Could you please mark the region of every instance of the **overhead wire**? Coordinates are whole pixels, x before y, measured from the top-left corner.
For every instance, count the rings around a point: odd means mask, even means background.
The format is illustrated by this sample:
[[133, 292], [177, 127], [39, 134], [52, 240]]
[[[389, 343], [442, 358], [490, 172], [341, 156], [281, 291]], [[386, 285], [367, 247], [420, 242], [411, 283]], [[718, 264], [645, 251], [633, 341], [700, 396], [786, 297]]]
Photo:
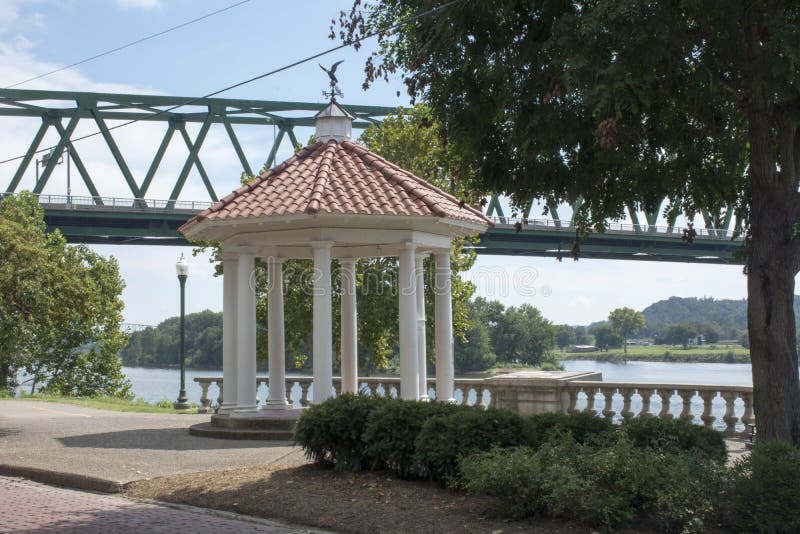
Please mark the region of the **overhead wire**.
[[86, 63], [122, 50], [182, 28], [224, 12], [242, 5], [249, 2], [251, 0], [243, 0], [238, 2], [188, 21], [179, 24], [158, 32], [133, 41], [70, 64], [27, 79], [3, 88], [10, 89], [51, 75]]
[[[381, 34], [385, 34], [410, 23], [467, 0], [453, 0], [439, 6], [435, 6], [428, 10], [398, 22], [390, 26], [374, 31], [359, 38], [354, 42], [341, 44], [275, 69], [223, 88], [199, 97], [192, 98], [182, 103], [169, 107], [147, 116], [147, 119], [168, 113], [182, 107], [191, 105], [199, 101], [216, 96], [220, 94], [290, 69], [331, 53], [357, 44]], [[144, 117], [134, 119], [109, 127], [105, 131], [112, 131], [142, 121]], [[104, 131], [100, 130], [67, 141], [71, 143], [102, 135]], [[29, 155], [28, 153], [0, 161], [0, 165], [19, 160]], [[55, 148], [54, 144], [53, 146], [34, 151], [31, 155], [49, 151]]]

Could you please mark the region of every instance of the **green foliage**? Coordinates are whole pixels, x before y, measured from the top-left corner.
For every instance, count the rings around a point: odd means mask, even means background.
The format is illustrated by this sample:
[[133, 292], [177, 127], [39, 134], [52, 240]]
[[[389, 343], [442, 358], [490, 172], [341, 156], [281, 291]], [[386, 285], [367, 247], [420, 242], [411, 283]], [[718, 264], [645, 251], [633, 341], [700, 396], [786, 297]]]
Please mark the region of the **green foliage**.
[[601, 442], [609, 437], [613, 428], [611, 421], [605, 418], [601, 418], [587, 412], [582, 412], [574, 414], [546, 413], [533, 415], [528, 418], [528, 445], [535, 448], [559, 435], [566, 435], [578, 443], [582, 444], [588, 442]]
[[714, 517], [713, 501], [719, 486], [720, 465], [713, 463], [704, 463], [702, 458], [682, 453], [669, 453], [637, 448], [624, 438], [600, 447], [579, 444], [564, 434], [558, 434], [538, 448], [499, 449], [467, 458], [461, 464], [462, 480], [469, 491], [493, 496], [498, 499], [500, 513], [513, 517], [535, 516], [542, 515], [578, 520], [596, 528], [609, 530], [629, 525], [636, 518], [650, 517], [661, 529], [671, 531], [702, 532]]
[[313, 404], [302, 413], [295, 427], [294, 439], [304, 450], [307, 457], [317, 462], [331, 462], [336, 470], [359, 470], [372, 467], [374, 463], [368, 453], [363, 437], [370, 414], [389, 402], [383, 397], [343, 394], [319, 404]]
[[42, 208], [31, 193], [23, 193], [15, 197], [9, 196], [0, 200], [0, 388], [13, 389], [19, 370], [30, 376], [25, 385], [33, 392], [39, 390], [66, 395], [101, 395], [124, 396], [129, 394], [130, 385], [122, 374], [118, 353], [127, 341], [120, 328], [123, 306], [121, 294], [124, 287], [116, 259], [102, 257], [84, 246], [69, 246], [58, 231], [47, 234]]
[[[172, 317], [163, 321], [154, 328], [150, 327], [131, 334], [128, 344], [121, 352], [122, 361], [127, 366], [152, 367], [179, 366], [180, 317]], [[186, 314], [185, 319], [185, 345], [186, 365], [190, 368], [206, 368], [219, 369], [222, 365], [222, 313], [205, 310], [201, 312]]]
[[473, 203], [489, 192], [477, 187], [475, 171], [470, 168], [462, 167], [457, 155], [449, 144], [442, 143], [442, 124], [434, 118], [428, 106], [420, 103], [409, 109], [399, 108], [380, 122], [367, 128], [358, 139], [363, 145], [406, 170], [420, 177], [442, 189]]
[[645, 319], [642, 313], [627, 307], [612, 310], [609, 314], [608, 319], [611, 326], [623, 339], [623, 346], [626, 352], [628, 347], [624, 343], [629, 337], [637, 331], [645, 327]]
[[657, 338], [658, 343], [669, 344], [681, 345], [685, 348], [688, 348], [690, 342], [698, 336], [698, 332], [694, 325], [683, 323], [685, 324], [674, 324], [669, 326], [662, 335]]
[[[33, 395], [24, 393], [18, 397], [10, 397], [15, 399], [76, 405], [104, 410], [124, 412], [149, 413], [176, 413], [174, 402], [165, 399], [153, 404], [147, 402], [141, 398], [99, 396], [87, 397], [65, 396], [55, 394], [37, 393]], [[194, 404], [191, 410], [196, 411], [196, 407]], [[4, 397], [0, 393], [0, 398]]]
[[608, 222], [636, 210], [664, 217], [671, 226], [680, 214], [692, 221], [697, 214], [716, 226], [735, 214], [735, 231], [746, 236], [743, 248], [751, 304], [748, 309], [757, 414], [762, 435], [800, 443], [800, 390], [796, 387], [798, 362], [791, 297], [800, 265], [800, 195], [800, 147], [798, 143], [800, 95], [800, 6], [794, 1], [681, 2], [641, 0], [560, 2], [501, 0], [490, 2], [432, 2], [421, 0], [377, 0], [365, 8], [356, 0], [352, 10], [341, 13], [338, 36], [349, 44], [411, 16], [415, 22], [379, 34], [379, 51], [368, 58], [365, 85], [401, 71], [411, 97], [422, 97], [444, 129], [443, 135], [464, 167], [476, 169], [482, 187], [509, 194], [515, 207], [526, 208], [534, 198], [554, 203], [582, 201], [573, 218], [580, 231], [604, 231]]
[[653, 417], [626, 419], [622, 426], [622, 430], [636, 447], [653, 449], [670, 452], [693, 452], [703, 457], [723, 464], [727, 458], [727, 449], [722, 434], [715, 430], [686, 421], [675, 419], [670, 420]]
[[458, 465], [462, 458], [476, 452], [488, 450], [497, 447], [503, 448], [524, 445], [528, 440], [528, 429], [524, 418], [516, 413], [504, 410], [487, 410], [471, 407], [428, 419], [422, 427], [415, 444], [414, 462], [421, 470], [419, 474], [441, 482], [457, 485]]
[[454, 342], [454, 365], [457, 372], [461, 373], [475, 371], [481, 371], [491, 368], [497, 359], [492, 344], [490, 332], [490, 325], [484, 309], [481, 305], [485, 301], [481, 298], [467, 302], [470, 325], [463, 337], [455, 337]]
[[556, 326], [555, 339], [556, 344], [562, 352], [567, 348], [573, 345], [577, 344], [577, 337], [575, 329], [568, 325], [560, 325]]
[[363, 436], [365, 454], [373, 463], [373, 467], [387, 469], [404, 478], [414, 475], [419, 475], [423, 472], [415, 461], [416, 442], [425, 422], [432, 418], [465, 409], [454, 405], [435, 402], [427, 403], [394, 399], [381, 404], [370, 414]]
[[728, 474], [729, 480], [725, 491], [722, 496], [722, 508], [725, 521], [731, 529], [740, 532], [756, 532], [787, 533], [800, 531], [800, 449], [781, 442], [757, 443], [750, 454], [736, 461]]
[[611, 348], [617, 348], [622, 346], [624, 340], [621, 334], [609, 325], [603, 324], [595, 327], [591, 332], [595, 339], [595, 345], [599, 348], [606, 351]]
[[545, 354], [554, 348], [555, 342], [555, 335], [552, 323], [543, 317], [539, 310], [527, 304], [523, 304], [519, 308], [511, 306], [499, 317], [493, 338], [493, 345], [499, 361], [535, 365], [540, 365]]

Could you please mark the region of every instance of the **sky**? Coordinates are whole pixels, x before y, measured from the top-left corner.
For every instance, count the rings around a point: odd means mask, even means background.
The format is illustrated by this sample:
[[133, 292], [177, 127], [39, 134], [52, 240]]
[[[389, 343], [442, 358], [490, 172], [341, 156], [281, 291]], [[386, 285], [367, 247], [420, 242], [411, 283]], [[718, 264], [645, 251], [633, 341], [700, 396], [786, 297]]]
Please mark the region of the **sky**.
[[[252, 0], [222, 13], [129, 48], [22, 85], [17, 88], [166, 95], [199, 97], [339, 45], [328, 39], [330, 21], [352, 2], [309, 0], [302, 2]], [[745, 299], [747, 286], [741, 267], [636, 261], [585, 260], [558, 262], [551, 258], [520, 258], [481, 256], [467, 276], [477, 284], [476, 294], [511, 305], [532, 304], [553, 322], [580, 325], [605, 319], [611, 310], [625, 305], [639, 310], [656, 301], [673, 296]], [[0, 5], [0, 88], [84, 59], [233, 4], [239, 0], [1, 0]], [[153, 325], [178, 313], [179, 292], [174, 265], [182, 252], [189, 256], [190, 272], [187, 287], [187, 312], [222, 309], [222, 285], [206, 255], [191, 256], [191, 247], [94, 246], [95, 251], [117, 257], [126, 286], [123, 296], [126, 323]], [[327, 88], [327, 77], [317, 66], [344, 60], [337, 72], [344, 95], [339, 101], [346, 104], [392, 106], [410, 105], [399, 77], [362, 91], [363, 63], [374, 42], [367, 42], [359, 53], [348, 48], [225, 93], [219, 97], [283, 101], [324, 102], [321, 91]], [[224, 130], [212, 129], [200, 155], [220, 197], [237, 186], [241, 167], [224, 137]], [[166, 126], [158, 124], [137, 124], [113, 132], [136, 178], [141, 182]], [[104, 142], [98, 136], [76, 145], [103, 196], [131, 197]], [[30, 120], [1, 118], [0, 123], [0, 160], [24, 153], [39, 123]], [[186, 155], [185, 149], [173, 142], [148, 194], [150, 198], [167, 198]], [[275, 133], [270, 127], [236, 129], [252, 168], [261, 168]], [[198, 175], [193, 171], [181, 196], [181, 200], [209, 200]], [[66, 194], [66, 172], [60, 165], [43, 193]], [[0, 165], [0, 187], [6, 188], [17, 165]], [[35, 176], [32, 164], [20, 188], [32, 188]], [[92, 133], [96, 129], [85, 120], [75, 134]], [[83, 186], [73, 179], [73, 195], [87, 194]], [[287, 143], [276, 161], [292, 156]], [[313, 132], [297, 131], [301, 143]], [[56, 142], [52, 135], [42, 143]], [[193, 137], [198, 128], [188, 127]]]

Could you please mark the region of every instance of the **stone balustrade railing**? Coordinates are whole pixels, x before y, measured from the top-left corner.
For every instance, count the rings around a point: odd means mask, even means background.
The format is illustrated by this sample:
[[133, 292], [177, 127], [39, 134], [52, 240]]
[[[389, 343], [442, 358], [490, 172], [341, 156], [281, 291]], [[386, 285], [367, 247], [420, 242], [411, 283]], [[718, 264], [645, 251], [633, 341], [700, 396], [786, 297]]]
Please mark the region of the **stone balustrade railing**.
[[[456, 403], [471, 405], [488, 408], [493, 397], [493, 385], [482, 379], [455, 379]], [[212, 402], [218, 407], [223, 401], [223, 377], [197, 377], [193, 379], [201, 386], [201, 392], [199, 413], [207, 413], [212, 410]], [[307, 406], [313, 397], [310, 392], [313, 379], [309, 376], [286, 378], [286, 390], [287, 400], [294, 406]], [[398, 396], [400, 385], [400, 377], [359, 377], [359, 390], [377, 395]], [[268, 386], [268, 377], [256, 377], [257, 391]], [[428, 394], [431, 399], [435, 398], [435, 379], [428, 379]], [[341, 379], [335, 376], [333, 380], [334, 389], [338, 395], [341, 391]], [[216, 398], [214, 398], [212, 386], [216, 386]]]
[[570, 413], [587, 412], [615, 420], [637, 417], [658, 417], [664, 419], [676, 419], [698, 422], [728, 434], [746, 434], [754, 423], [752, 387], [740, 386], [699, 385], [581, 381], [571, 381], [565, 389], [569, 399], [565, 410]]
[[[677, 418], [702, 424], [730, 435], [743, 435], [748, 433], [754, 424], [752, 387], [742, 386], [698, 385], [612, 382], [603, 382], [599, 373], [539, 372], [534, 371], [501, 375], [485, 379], [455, 379], [456, 403], [486, 408], [493, 407], [508, 409], [523, 414], [551, 412], [573, 413], [586, 411], [615, 421], [635, 417]], [[286, 377], [287, 400], [296, 407], [307, 406], [313, 398], [312, 376]], [[194, 379], [202, 388], [200, 413], [212, 411], [212, 403], [219, 407], [223, 400], [223, 379], [219, 377], [198, 377]], [[401, 380], [396, 377], [360, 377], [359, 381], [360, 391], [380, 395], [398, 396]], [[258, 377], [256, 381], [259, 392], [263, 392], [268, 385], [268, 377]], [[428, 396], [435, 399], [435, 379], [428, 379]], [[334, 391], [341, 392], [341, 379], [334, 378]], [[216, 400], [212, 397], [214, 385], [217, 389]]]

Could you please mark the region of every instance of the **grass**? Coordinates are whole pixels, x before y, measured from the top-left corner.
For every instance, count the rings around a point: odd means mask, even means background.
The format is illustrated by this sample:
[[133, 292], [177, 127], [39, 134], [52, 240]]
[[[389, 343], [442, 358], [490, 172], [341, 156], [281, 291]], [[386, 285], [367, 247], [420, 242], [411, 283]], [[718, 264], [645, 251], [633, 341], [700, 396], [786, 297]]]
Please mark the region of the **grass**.
[[661, 345], [629, 347], [626, 355], [622, 349], [584, 353], [558, 352], [559, 357], [564, 360], [590, 360], [616, 362], [629, 361], [689, 362], [720, 363], [750, 363], [749, 349], [732, 345], [717, 345], [692, 346], [685, 349], [681, 346], [667, 346]]
[[154, 413], [197, 413], [197, 407], [187, 410], [175, 410], [172, 405], [172, 401], [163, 400], [156, 404], [152, 404], [145, 402], [142, 398], [130, 399], [125, 399], [113, 397], [97, 397], [93, 398], [71, 397], [67, 397], [56, 395], [48, 395], [42, 394], [28, 395], [24, 394], [19, 397], [0, 397], [4, 400], [31, 400], [45, 402], [61, 403], [77, 405], [92, 408], [114, 411], [125, 412]]

